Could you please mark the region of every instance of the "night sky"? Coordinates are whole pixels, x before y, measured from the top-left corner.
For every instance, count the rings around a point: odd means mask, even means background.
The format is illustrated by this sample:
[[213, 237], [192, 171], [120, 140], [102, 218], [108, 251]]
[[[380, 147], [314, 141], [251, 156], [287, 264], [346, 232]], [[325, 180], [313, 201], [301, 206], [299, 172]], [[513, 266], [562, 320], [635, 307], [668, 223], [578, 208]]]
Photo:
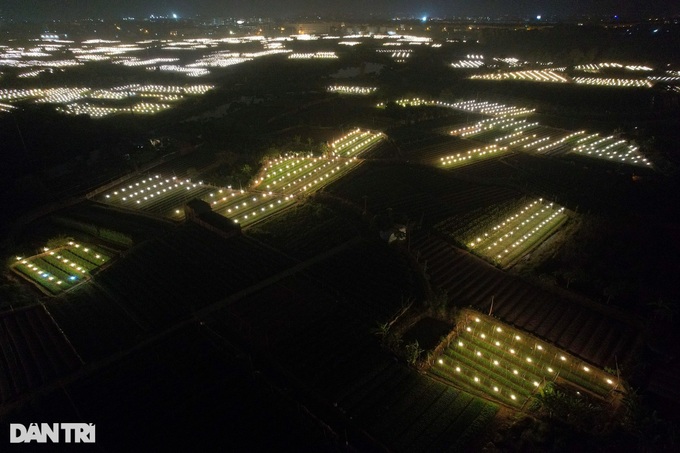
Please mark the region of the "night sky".
[[120, 0], [1, 0], [0, 5], [0, 15], [6, 18], [29, 19], [113, 18], [127, 16], [142, 18], [151, 14], [168, 15], [175, 13], [182, 17], [192, 17], [198, 15], [213, 17], [255, 16], [276, 17], [284, 15], [309, 14], [325, 15], [329, 14], [344, 15], [350, 13], [357, 15], [373, 13], [383, 17], [395, 15], [440, 16], [499, 16], [508, 14], [517, 16], [556, 15], [561, 17], [586, 14], [617, 15], [624, 17], [643, 17], [651, 15], [680, 15], [680, 1], [676, 0], [465, 0], [461, 1], [441, 0], [410, 1], [406, 0], [339, 0], [335, 1], [321, 0]]

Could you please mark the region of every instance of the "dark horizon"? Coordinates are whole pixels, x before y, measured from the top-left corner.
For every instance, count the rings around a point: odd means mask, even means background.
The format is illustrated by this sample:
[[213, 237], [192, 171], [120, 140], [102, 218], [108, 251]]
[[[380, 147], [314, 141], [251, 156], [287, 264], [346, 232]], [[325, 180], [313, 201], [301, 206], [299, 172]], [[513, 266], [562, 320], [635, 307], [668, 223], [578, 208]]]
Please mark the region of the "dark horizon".
[[574, 1], [562, 0], [541, 1], [537, 0], [482, 0], [474, 2], [451, 3], [443, 0], [430, 0], [422, 2], [376, 0], [369, 3], [352, 0], [340, 2], [330, 2], [318, 0], [287, 0], [276, 2], [265, 0], [238, 1], [200, 0], [189, 2], [178, 0], [163, 1], [159, 0], [124, 0], [116, 3], [103, 0], [8, 0], [0, 9], [0, 17], [6, 20], [64, 20], [94, 18], [119, 18], [126, 17], [145, 18], [151, 15], [168, 16], [175, 14], [180, 18], [189, 18], [198, 16], [227, 17], [288, 17], [301, 15], [346, 17], [368, 15], [383, 17], [403, 16], [420, 17], [499, 17], [503, 16], [526, 17], [558, 17], [563, 18], [590, 15], [626, 18], [645, 18], [653, 16], [674, 16], [680, 14], [680, 4], [672, 0], [626, 0], [622, 2], [615, 0]]

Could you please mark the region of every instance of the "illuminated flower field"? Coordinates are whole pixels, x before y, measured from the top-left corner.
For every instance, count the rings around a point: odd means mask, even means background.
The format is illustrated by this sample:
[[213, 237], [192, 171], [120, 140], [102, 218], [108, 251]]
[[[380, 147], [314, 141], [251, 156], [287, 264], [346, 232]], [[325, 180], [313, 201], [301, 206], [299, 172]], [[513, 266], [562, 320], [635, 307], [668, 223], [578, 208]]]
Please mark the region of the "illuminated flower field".
[[111, 259], [111, 254], [98, 247], [88, 244], [70, 241], [65, 245], [51, 249], [45, 247], [42, 253], [28, 257], [16, 257], [16, 261], [11, 265], [11, 269], [18, 274], [37, 285], [42, 290], [52, 295], [57, 295], [89, 279], [89, 274]]
[[106, 203], [178, 220], [184, 219], [184, 204], [195, 198], [208, 202], [215, 212], [228, 218], [244, 227], [259, 221], [295, 203], [296, 197], [316, 191], [350, 171], [360, 163], [358, 156], [383, 140], [383, 135], [356, 129], [332, 143], [328, 155], [315, 157], [307, 154], [293, 153], [269, 161], [254, 180], [248, 189], [236, 189], [214, 186], [181, 178], [157, 175], [131, 180], [102, 194], [97, 200]]
[[459, 316], [456, 334], [440, 356], [435, 358], [429, 373], [436, 375], [464, 389], [484, 394], [493, 399], [511, 406], [522, 407], [548, 382], [564, 383], [575, 392], [607, 401], [615, 389], [620, 391], [622, 386], [618, 378], [571, 355], [554, 346], [491, 317], [469, 310], [463, 310]]
[[567, 218], [564, 208], [553, 203], [547, 202], [542, 199], [538, 199], [513, 212], [503, 219], [494, 220], [494, 226], [484, 231], [480, 231], [472, 237], [465, 238], [465, 242], [472, 251], [497, 264], [505, 266], [510, 264], [533, 248], [537, 246], [559, 227]]

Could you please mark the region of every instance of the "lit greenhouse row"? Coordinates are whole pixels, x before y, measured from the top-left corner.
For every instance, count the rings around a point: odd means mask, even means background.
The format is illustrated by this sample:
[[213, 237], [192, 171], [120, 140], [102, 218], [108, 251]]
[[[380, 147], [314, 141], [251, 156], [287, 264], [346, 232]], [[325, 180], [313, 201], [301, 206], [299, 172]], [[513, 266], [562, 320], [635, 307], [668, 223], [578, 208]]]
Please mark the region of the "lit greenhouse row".
[[466, 240], [468, 247], [491, 261], [503, 265], [509, 264], [515, 259], [524, 254], [544, 240], [547, 234], [562, 223], [567, 218], [563, 207], [539, 199], [513, 213], [486, 231], [481, 232]]
[[591, 157], [595, 157], [603, 159], [615, 160], [624, 163], [645, 166], [651, 166], [651, 164], [640, 152], [637, 146], [629, 144], [626, 140], [618, 139], [613, 136], [601, 137], [597, 134], [590, 134], [578, 140], [572, 152], [582, 154]]
[[305, 60], [310, 59], [337, 59], [338, 57], [336, 53], [332, 51], [318, 51], [320, 52], [308, 53], [293, 53], [288, 56], [289, 59], [301, 59]]
[[528, 70], [524, 71], [506, 72], [479, 75], [474, 75], [470, 77], [471, 79], [490, 80], [500, 81], [505, 80], [520, 80], [538, 82], [563, 83], [568, 83], [569, 79], [563, 75], [551, 70]]
[[604, 63], [590, 64], [578, 65], [574, 66], [574, 70], [586, 72], [600, 72], [601, 69], [625, 69], [631, 71], [653, 71], [654, 69], [648, 66], [642, 65], [625, 65], [620, 63], [612, 62], [602, 62]]
[[445, 156], [440, 158], [440, 164], [445, 167], [450, 168], [465, 165], [490, 158], [499, 156], [506, 153], [508, 151], [508, 147], [500, 147], [495, 144], [481, 148], [477, 148], [463, 152]]
[[460, 60], [456, 62], [451, 63], [451, 68], [462, 69], [477, 69], [481, 67], [485, 64], [483, 60], [473, 60], [467, 59], [469, 60]]
[[68, 104], [63, 107], [57, 107], [56, 110], [62, 113], [73, 115], [87, 115], [94, 118], [100, 118], [111, 115], [124, 113], [131, 114], [144, 114], [142, 115], [154, 114], [171, 108], [171, 104], [141, 102], [128, 107], [105, 107], [83, 103], [72, 103]]
[[343, 85], [332, 85], [327, 88], [327, 91], [335, 93], [345, 94], [360, 95], [368, 95], [374, 93], [378, 89], [375, 87], [351, 86]]
[[[172, 107], [166, 102], [173, 102], [181, 100], [188, 95], [201, 95], [214, 88], [212, 85], [192, 85], [183, 87], [177, 86], [145, 85], [136, 84], [103, 89], [78, 88], [22, 89], [10, 89], [0, 90], [0, 100], [4, 100], [9, 102], [26, 99], [31, 99], [38, 103], [64, 104], [56, 109], [64, 113], [77, 115], [84, 114], [94, 117], [101, 117], [119, 113], [152, 114]], [[144, 102], [138, 102], [128, 106], [107, 106], [100, 103], [94, 105], [85, 101], [89, 99], [101, 101], [110, 100], [118, 100], [137, 97], [144, 98]]]
[[429, 372], [470, 390], [477, 391], [508, 405], [521, 407], [548, 382], [554, 382], [559, 378], [570, 385], [576, 393], [586, 392], [592, 396], [607, 401], [614, 391], [623, 389], [618, 378], [576, 358], [556, 347], [486, 315], [466, 310], [460, 316], [456, 336], [441, 356], [436, 359]]
[[331, 151], [335, 155], [343, 157], [355, 157], [366, 151], [384, 138], [384, 135], [380, 133], [375, 133], [368, 131], [362, 131], [361, 129], [357, 128], [339, 139], [336, 140], [330, 144]]
[[621, 87], [646, 88], [650, 88], [654, 85], [650, 80], [646, 79], [611, 78], [583, 77], [574, 77], [574, 82], [578, 84], [593, 85], [598, 86]]

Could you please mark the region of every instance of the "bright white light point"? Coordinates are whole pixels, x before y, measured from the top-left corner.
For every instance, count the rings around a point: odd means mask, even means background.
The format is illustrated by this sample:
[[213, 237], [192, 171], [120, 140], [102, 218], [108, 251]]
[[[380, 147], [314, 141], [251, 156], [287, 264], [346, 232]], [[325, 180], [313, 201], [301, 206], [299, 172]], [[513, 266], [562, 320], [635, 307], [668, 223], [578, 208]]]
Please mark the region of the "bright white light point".
[[494, 365], [499, 365], [499, 362], [496, 360], [493, 361]]
[[469, 326], [468, 328], [467, 326], [466, 331], [471, 332], [471, 328]]
[[499, 341], [496, 341], [495, 344], [496, 346], [500, 346], [501, 345]]
[[515, 350], [514, 349], [510, 349], [509, 351], [511, 354], [515, 354]]
[[606, 379], [606, 382], [609, 384], [613, 384], [613, 381], [610, 379]]
[[583, 367], [584, 371], [588, 372], [591, 370], [586, 366]]
[[485, 339], [486, 337], [486, 335], [482, 333], [481, 335], [480, 335], [482, 339]]
[[476, 355], [481, 357], [482, 355], [482, 353], [478, 351], [477, 350]]
[[533, 360], [529, 357], [526, 358], [527, 362], [531, 363], [532, 361]]
[[478, 322], [479, 324], [480, 320], [479, 318], [475, 318], [475, 322]]
[[440, 358], [438, 361], [439, 364], [443, 364], [443, 362], [444, 364], [443, 359]]
[[566, 357], [564, 356], [560, 356], [560, 358], [562, 361], [566, 361]]
[[458, 342], [458, 344], [461, 348], [463, 345], [463, 343], [462, 342]]
[[511, 397], [511, 399], [516, 400], [516, 396], [514, 395], [510, 395]]
[[537, 20], [541, 20], [542, 16], [541, 15], [537, 15], [536, 18]]
[[502, 329], [499, 327], [497, 327], [496, 331], [497, 329], [497, 332], [502, 332]]
[[537, 345], [537, 349], [539, 350], [543, 350], [543, 347], [541, 345]]
[[533, 384], [535, 387], [539, 387], [539, 382], [535, 381], [534, 380]]
[[553, 369], [549, 367], [547, 369], [549, 373], [552, 373], [553, 371]]
[[521, 339], [519, 335], [516, 335], [515, 338], [516, 340], [520, 340]]
[[513, 374], [518, 375], [518, 370], [514, 369], [516, 370], [513, 370]]
[[455, 368], [456, 372], [460, 372], [460, 367], [457, 367]]

